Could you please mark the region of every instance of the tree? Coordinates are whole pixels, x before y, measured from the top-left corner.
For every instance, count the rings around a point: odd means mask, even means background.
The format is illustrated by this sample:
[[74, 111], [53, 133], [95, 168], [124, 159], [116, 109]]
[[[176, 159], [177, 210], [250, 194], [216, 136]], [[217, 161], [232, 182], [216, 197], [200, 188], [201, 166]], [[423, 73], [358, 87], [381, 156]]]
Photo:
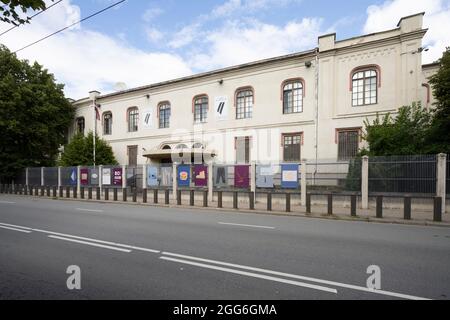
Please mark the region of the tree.
[[21, 12], [25, 13], [29, 10], [43, 10], [46, 8], [46, 4], [44, 0], [0, 0], [0, 21], [11, 23], [17, 26], [21, 24], [28, 23], [30, 19], [27, 15], [26, 17], [21, 16]]
[[64, 144], [66, 132], [74, 117], [74, 108], [64, 96], [62, 84], [57, 84], [53, 75], [36, 62], [32, 65], [26, 60], [20, 60], [5, 47], [0, 45], [0, 131], [1, 135], [0, 144], [0, 180], [9, 180], [15, 177], [18, 172], [25, 167], [48, 166], [55, 165], [60, 146]]
[[[87, 136], [80, 134], [74, 136], [69, 144], [65, 146], [64, 151], [59, 162], [59, 165], [68, 167], [73, 166], [90, 166], [94, 165], [93, 156], [93, 132], [89, 132]], [[115, 158], [111, 147], [105, 140], [101, 139], [96, 135], [96, 165], [117, 165], [118, 163]]]
[[450, 154], [450, 47], [447, 48], [439, 62], [440, 64], [440, 68], [438, 72], [430, 78], [430, 83], [432, 86], [434, 95], [437, 101], [435, 104], [435, 108], [433, 114], [433, 119], [429, 134], [426, 143], [430, 146], [428, 151], [431, 153], [438, 153], [440, 152]]
[[389, 113], [381, 118], [378, 114], [376, 118], [371, 124], [367, 119], [364, 121], [365, 131], [362, 138], [368, 143], [369, 147], [360, 151], [361, 155], [383, 156], [398, 155], [402, 155], [423, 154], [432, 148], [426, 145], [425, 141], [427, 140], [432, 120], [432, 113], [422, 108], [420, 103], [413, 103], [412, 106], [406, 106], [399, 109], [398, 114], [395, 118]]

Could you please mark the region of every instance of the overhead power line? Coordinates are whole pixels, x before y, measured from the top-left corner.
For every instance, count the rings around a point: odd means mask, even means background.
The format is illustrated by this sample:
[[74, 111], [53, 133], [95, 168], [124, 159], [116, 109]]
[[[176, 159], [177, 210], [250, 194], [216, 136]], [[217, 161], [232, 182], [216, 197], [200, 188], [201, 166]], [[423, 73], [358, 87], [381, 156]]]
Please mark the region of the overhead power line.
[[[64, 0], [60, 0], [47, 7], [43, 10], [38, 12], [29, 18], [30, 20], [46, 11], [56, 5], [63, 1]], [[4, 35], [5, 34], [18, 27], [19, 27], [19, 25], [15, 25], [5, 31], [1, 33], [0, 32], [0, 36]]]
[[16, 53], [32, 46], [49, 38], [70, 28], [80, 23], [100, 14], [122, 3], [126, 1], [127, 0], [121, 0], [107, 7], [88, 16], [76, 22], [57, 31], [44, 37], [25, 46], [13, 52], [14, 53]]

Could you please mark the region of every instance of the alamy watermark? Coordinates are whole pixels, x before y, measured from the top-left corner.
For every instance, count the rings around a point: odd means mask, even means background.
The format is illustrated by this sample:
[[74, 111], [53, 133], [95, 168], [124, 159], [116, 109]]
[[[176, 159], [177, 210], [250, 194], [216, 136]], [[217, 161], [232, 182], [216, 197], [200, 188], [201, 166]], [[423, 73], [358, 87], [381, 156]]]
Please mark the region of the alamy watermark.
[[75, 265], [72, 265], [67, 268], [66, 273], [70, 275], [67, 279], [66, 284], [68, 289], [71, 290], [81, 290], [81, 271], [80, 267]]

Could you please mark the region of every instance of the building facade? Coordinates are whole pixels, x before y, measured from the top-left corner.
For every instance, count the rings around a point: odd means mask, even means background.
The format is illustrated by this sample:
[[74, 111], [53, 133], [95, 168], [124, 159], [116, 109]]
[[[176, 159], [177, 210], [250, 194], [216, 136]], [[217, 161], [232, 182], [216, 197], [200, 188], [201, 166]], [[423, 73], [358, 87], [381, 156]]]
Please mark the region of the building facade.
[[377, 114], [396, 113], [399, 107], [420, 101], [425, 108], [431, 108], [433, 101], [428, 79], [438, 68], [437, 64], [422, 65], [422, 40], [427, 30], [422, 28], [423, 13], [401, 18], [396, 29], [339, 41], [334, 33], [319, 37], [317, 48], [307, 51], [255, 62], [114, 93], [98, 96], [95, 101], [99, 106], [97, 119], [92, 98], [75, 101], [76, 119], [70, 134], [96, 130], [97, 134], [111, 145], [118, 161], [123, 164], [169, 163], [173, 161], [196, 162], [213, 160], [220, 163], [279, 162], [299, 162], [303, 159], [324, 159], [347, 160], [353, 157], [364, 144], [361, 138], [364, 119], [373, 120]]

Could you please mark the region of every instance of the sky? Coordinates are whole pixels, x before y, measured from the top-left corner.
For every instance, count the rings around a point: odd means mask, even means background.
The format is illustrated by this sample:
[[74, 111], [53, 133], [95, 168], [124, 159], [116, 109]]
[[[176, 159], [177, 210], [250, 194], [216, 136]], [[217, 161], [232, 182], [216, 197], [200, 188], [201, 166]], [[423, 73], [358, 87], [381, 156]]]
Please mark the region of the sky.
[[[65, 84], [65, 96], [75, 99], [86, 97], [89, 91], [96, 90], [107, 93], [234, 65], [311, 49], [317, 47], [317, 36], [336, 31], [338, 40], [369, 33], [395, 28], [401, 17], [425, 11], [424, 27], [429, 29], [423, 44], [430, 49], [423, 54], [423, 63], [435, 62], [450, 43], [450, 0], [219, 0], [167, 0], [163, 1], [127, 0], [118, 6], [46, 40], [17, 53], [19, 58], [38, 62], [54, 74], [58, 82]], [[33, 19], [30, 24], [15, 29], [0, 37], [0, 43], [14, 51], [114, 3], [119, 0], [65, 0]], [[0, 33], [11, 26], [0, 22]], [[52, 0], [45, 0], [50, 5]]]

